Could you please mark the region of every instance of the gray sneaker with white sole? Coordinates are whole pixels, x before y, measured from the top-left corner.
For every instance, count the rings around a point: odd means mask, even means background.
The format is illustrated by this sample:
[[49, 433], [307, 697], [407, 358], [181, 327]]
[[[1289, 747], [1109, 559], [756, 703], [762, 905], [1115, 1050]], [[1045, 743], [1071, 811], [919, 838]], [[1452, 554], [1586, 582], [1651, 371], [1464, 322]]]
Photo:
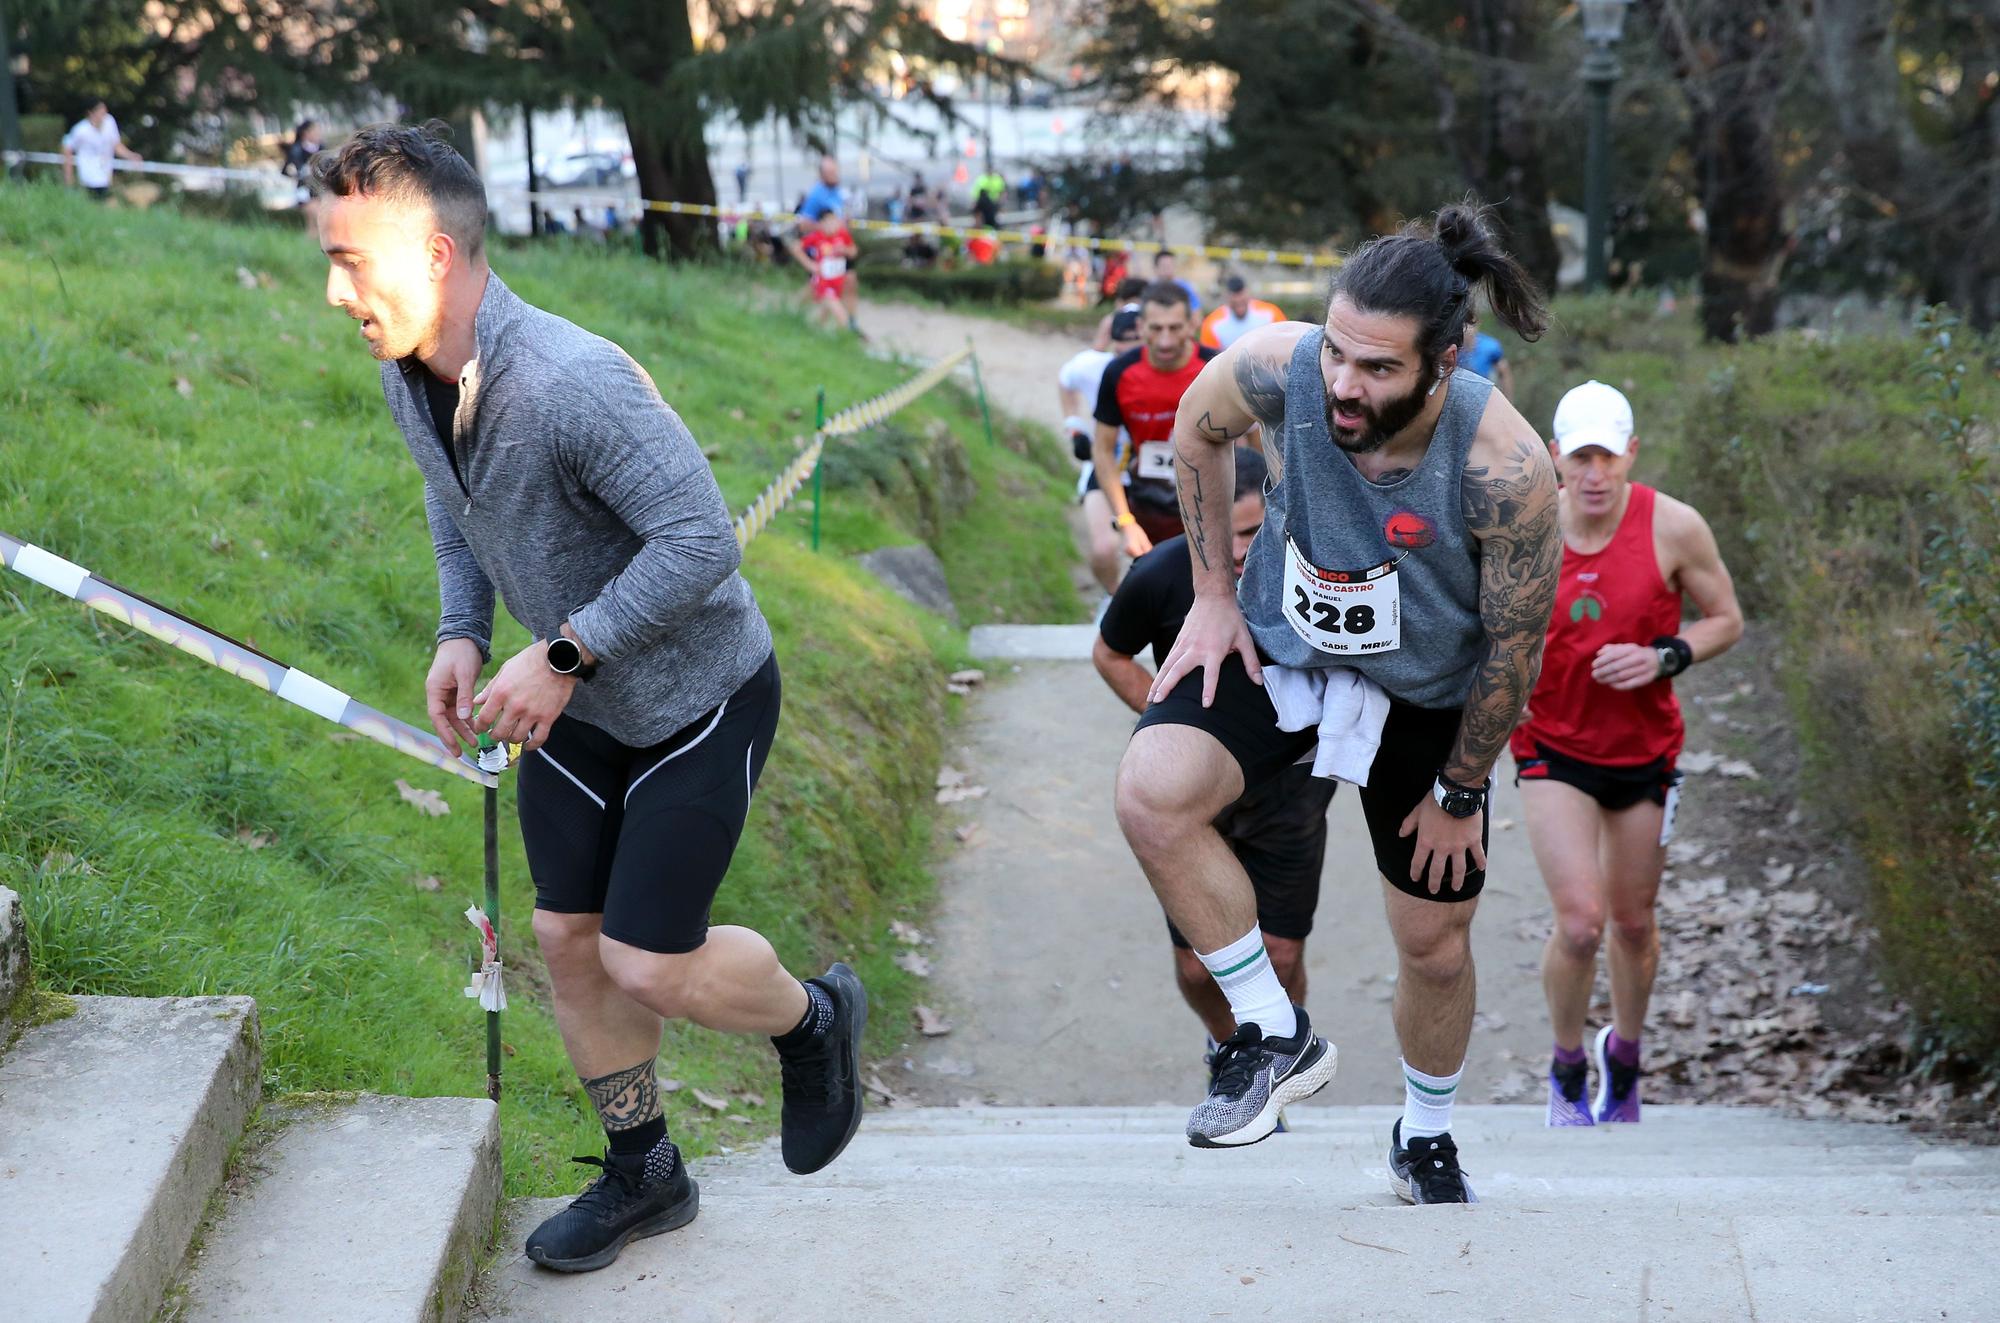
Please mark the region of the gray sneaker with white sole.
[[1289, 1038], [1265, 1038], [1257, 1024], [1244, 1025], [1218, 1046], [1211, 1061], [1211, 1084], [1208, 1098], [1192, 1111], [1186, 1128], [1190, 1145], [1206, 1148], [1238, 1147], [1258, 1142], [1280, 1129], [1282, 1108], [1315, 1094], [1333, 1078], [1338, 1057], [1334, 1046], [1313, 1034], [1305, 1010], [1296, 1007], [1297, 1028]]

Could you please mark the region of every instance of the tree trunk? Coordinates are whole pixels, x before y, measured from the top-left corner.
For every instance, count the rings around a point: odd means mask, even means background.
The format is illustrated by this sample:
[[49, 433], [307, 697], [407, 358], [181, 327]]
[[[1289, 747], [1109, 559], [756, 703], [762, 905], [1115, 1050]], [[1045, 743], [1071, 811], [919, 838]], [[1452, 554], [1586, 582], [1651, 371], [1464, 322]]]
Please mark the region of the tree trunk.
[[[646, 87], [644, 93], [620, 107], [631, 145], [641, 196], [648, 202], [675, 202], [713, 206], [718, 200], [703, 132], [705, 115], [698, 99], [673, 77], [697, 56], [688, 7], [684, 4], [604, 4], [594, 10], [595, 23], [621, 57], [624, 68]], [[682, 261], [717, 249], [715, 218], [645, 211], [641, 221], [642, 244], [648, 256]]]
[[1541, 26], [1535, 19], [1533, 0], [1474, 0], [1469, 7], [1470, 38], [1479, 53], [1490, 58], [1482, 67], [1479, 92], [1481, 122], [1460, 131], [1477, 133], [1476, 150], [1471, 154], [1469, 181], [1484, 200], [1491, 202], [1508, 236], [1509, 250], [1544, 290], [1554, 292], [1561, 258], [1549, 217], [1549, 187], [1542, 130], [1548, 106], [1529, 88], [1526, 70], [1538, 61]]
[[1701, 285], [1703, 330], [1707, 339], [1726, 342], [1764, 335], [1775, 329], [1779, 276], [1791, 242], [1784, 220], [1785, 195], [1777, 149], [1777, 120], [1785, 60], [1793, 35], [1787, 0], [1693, 0], [1685, 5], [1664, 5], [1659, 29], [1691, 111], [1691, 137], [1707, 224]]
[[[659, 129], [628, 114], [626, 119], [641, 194], [644, 199], [715, 206], [717, 197], [699, 114], [692, 114]], [[714, 217], [675, 214], [649, 210], [642, 215], [641, 232], [642, 245], [647, 256], [684, 260], [717, 251], [716, 224]]]

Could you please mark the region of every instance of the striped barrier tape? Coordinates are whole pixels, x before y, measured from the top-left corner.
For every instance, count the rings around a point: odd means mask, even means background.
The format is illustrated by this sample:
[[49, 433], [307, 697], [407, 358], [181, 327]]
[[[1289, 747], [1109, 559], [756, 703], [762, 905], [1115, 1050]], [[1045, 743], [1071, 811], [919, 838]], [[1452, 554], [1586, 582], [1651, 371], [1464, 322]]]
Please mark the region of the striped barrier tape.
[[[1131, 239], [1070, 235], [1058, 239], [1024, 230], [958, 226], [926, 222], [897, 222], [847, 217], [849, 228], [905, 236], [916, 234], [963, 241], [981, 235], [1006, 243], [1047, 245], [1056, 261], [1062, 249], [1079, 248], [1100, 252], [1162, 250], [1181, 255], [1229, 262], [1310, 268], [1339, 266], [1342, 259], [1332, 254], [1283, 249], [1193, 244], [1162, 244]], [[583, 202], [638, 208], [664, 214], [710, 217], [728, 222], [749, 221], [790, 224], [801, 220], [796, 214], [747, 208], [638, 199], [626, 195], [591, 191], [551, 193], [508, 187], [490, 187], [490, 194], [573, 207]], [[112, 163], [116, 171], [232, 179], [264, 183], [293, 181], [272, 171], [220, 166], [191, 166], [153, 162], [117, 162]], [[62, 164], [60, 154], [35, 152], [6, 152], [3, 157], [10, 163]]]
[[361, 736], [405, 754], [438, 769], [490, 788], [498, 786], [498, 778], [451, 754], [435, 735], [383, 714], [313, 676], [101, 578], [86, 569], [41, 548], [0, 531], [0, 556], [7, 568]]
[[881, 395], [842, 410], [826, 420], [810, 442], [758, 496], [734, 524], [739, 545], [745, 546], [781, 512], [813, 473], [829, 438], [861, 432], [883, 421], [931, 389], [974, 354], [969, 345], [935, 363], [916, 376]]

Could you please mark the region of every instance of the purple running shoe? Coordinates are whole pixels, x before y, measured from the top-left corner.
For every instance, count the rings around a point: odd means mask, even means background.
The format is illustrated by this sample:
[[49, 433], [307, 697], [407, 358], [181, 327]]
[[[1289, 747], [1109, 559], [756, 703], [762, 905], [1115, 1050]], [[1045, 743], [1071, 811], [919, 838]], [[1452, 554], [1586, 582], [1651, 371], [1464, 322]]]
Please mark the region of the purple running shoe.
[[1578, 1061], [1573, 1065], [1557, 1062], [1552, 1063], [1549, 1079], [1548, 1106], [1546, 1124], [1550, 1127], [1590, 1126], [1595, 1123], [1587, 1100], [1588, 1066], [1586, 1061]]
[[1636, 1065], [1628, 1066], [1609, 1055], [1608, 1046], [1613, 1027], [1607, 1024], [1591, 1043], [1590, 1054], [1599, 1078], [1594, 1111], [1596, 1124], [1637, 1123], [1641, 1120], [1641, 1104], [1637, 1085], [1639, 1072]]

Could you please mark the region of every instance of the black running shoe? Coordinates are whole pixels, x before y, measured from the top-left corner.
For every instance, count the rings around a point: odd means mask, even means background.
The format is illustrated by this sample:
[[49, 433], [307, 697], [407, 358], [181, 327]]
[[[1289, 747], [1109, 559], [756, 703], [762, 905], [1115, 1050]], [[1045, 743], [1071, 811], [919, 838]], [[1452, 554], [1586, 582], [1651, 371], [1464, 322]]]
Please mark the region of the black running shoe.
[[1393, 1188], [1401, 1200], [1413, 1204], [1477, 1203], [1477, 1199], [1459, 1167], [1456, 1145], [1448, 1133], [1436, 1136], [1413, 1138], [1407, 1148], [1402, 1143], [1399, 1117], [1393, 1128], [1389, 1162]]
[[573, 1161], [601, 1168], [603, 1173], [584, 1194], [540, 1225], [526, 1241], [526, 1257], [544, 1267], [563, 1272], [586, 1272], [611, 1265], [628, 1242], [674, 1230], [694, 1220], [698, 1207], [698, 1187], [687, 1172], [676, 1147], [668, 1143], [645, 1155], [607, 1154], [606, 1158], [578, 1157]]
[[867, 996], [859, 977], [845, 963], [835, 962], [824, 975], [811, 980], [827, 992], [835, 1008], [831, 1027], [801, 1048], [779, 1052], [783, 1085], [781, 1150], [786, 1167], [796, 1174], [808, 1174], [826, 1167], [843, 1151], [858, 1129], [863, 1110], [863, 1093], [859, 1078], [860, 1046], [867, 1019]]

